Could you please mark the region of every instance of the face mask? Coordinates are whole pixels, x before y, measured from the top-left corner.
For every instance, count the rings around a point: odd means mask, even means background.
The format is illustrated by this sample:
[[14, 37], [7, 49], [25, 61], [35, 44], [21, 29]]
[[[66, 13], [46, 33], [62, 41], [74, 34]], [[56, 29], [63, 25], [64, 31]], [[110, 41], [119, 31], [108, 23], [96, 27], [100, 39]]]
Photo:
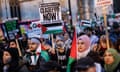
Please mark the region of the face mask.
[[5, 60], [4, 64], [7, 64], [11, 62], [11, 57], [10, 57], [6, 59]]
[[64, 44], [62, 43], [58, 43], [60, 44], [56, 44], [57, 48], [63, 48], [64, 46]]

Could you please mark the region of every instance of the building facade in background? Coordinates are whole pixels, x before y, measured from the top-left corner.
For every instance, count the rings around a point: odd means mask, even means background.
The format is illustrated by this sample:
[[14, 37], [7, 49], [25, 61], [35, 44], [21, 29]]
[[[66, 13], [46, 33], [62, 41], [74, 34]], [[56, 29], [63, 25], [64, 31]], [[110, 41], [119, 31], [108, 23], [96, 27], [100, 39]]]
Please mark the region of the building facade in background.
[[[78, 15], [80, 19], [86, 19], [88, 20], [94, 17], [95, 10], [94, 1], [95, 0], [0, 0], [0, 21], [2, 21], [8, 18], [18, 17], [20, 21], [21, 20], [33, 20], [40, 19], [39, 12], [39, 7], [40, 3], [45, 3], [56, 2], [60, 2], [62, 12], [62, 16], [64, 20], [69, 20], [71, 18], [73, 19], [73, 23], [77, 23], [76, 22]], [[120, 11], [120, 7], [119, 0], [113, 0], [113, 7], [114, 13], [119, 13]], [[72, 15], [70, 18], [69, 13], [70, 13], [69, 8], [69, 2], [67, 1], [70, 1]]]
[[114, 12], [115, 13], [120, 13], [120, 0], [113, 0]]
[[71, 4], [72, 18], [74, 23], [76, 19], [77, 9], [77, 0], [76, 1], [72, 0], [0, 0], [0, 8], [1, 12], [0, 13], [0, 17], [1, 21], [2, 21], [9, 18], [18, 17], [19, 20], [33, 20], [40, 19], [39, 12], [39, 7], [40, 3], [45, 3], [56, 2], [60, 2], [62, 13], [63, 19], [69, 19], [69, 10], [68, 1], [72, 1], [71, 2], [70, 6]]
[[88, 20], [93, 17], [94, 11], [94, 0], [78, 0], [78, 14], [80, 15], [80, 19], [87, 19]]

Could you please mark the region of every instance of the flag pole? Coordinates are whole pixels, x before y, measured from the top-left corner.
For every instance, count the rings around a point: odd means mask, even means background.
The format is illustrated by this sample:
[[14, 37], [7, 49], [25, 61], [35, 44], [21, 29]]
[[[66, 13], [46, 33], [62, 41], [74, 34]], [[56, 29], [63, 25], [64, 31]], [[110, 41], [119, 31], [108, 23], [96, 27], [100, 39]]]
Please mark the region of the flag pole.
[[102, 7], [103, 14], [104, 18], [104, 22], [105, 32], [107, 45], [107, 49], [111, 48], [110, 47], [109, 42], [109, 35], [107, 27], [107, 20], [106, 11], [106, 7]]
[[49, 50], [52, 51], [53, 54], [55, 54], [55, 46], [53, 34], [49, 35], [51, 36], [52, 44], [52, 48]]
[[17, 46], [18, 52], [20, 57], [22, 57], [22, 53], [20, 49], [19, 43], [18, 42], [18, 38], [16, 34], [17, 33], [14, 33], [15, 37], [15, 39]]
[[22, 57], [22, 54], [19, 46], [18, 39], [14, 39], [16, 40], [17, 47], [19, 54], [20, 57]]
[[77, 47], [76, 49], [77, 45], [76, 47], [77, 41], [77, 37], [76, 28], [75, 30], [76, 25], [74, 25], [74, 32], [72, 42], [71, 50], [70, 51], [70, 55], [68, 61], [66, 72], [71, 72], [71, 65], [77, 58]]

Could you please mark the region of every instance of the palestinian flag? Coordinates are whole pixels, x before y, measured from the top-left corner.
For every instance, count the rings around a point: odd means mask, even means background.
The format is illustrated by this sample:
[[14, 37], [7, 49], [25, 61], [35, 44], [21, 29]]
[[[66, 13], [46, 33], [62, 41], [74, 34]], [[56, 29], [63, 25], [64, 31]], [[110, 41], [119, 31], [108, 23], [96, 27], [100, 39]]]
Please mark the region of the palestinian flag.
[[38, 24], [37, 27], [42, 29], [42, 33], [46, 32], [47, 30], [47, 28], [41, 24]]
[[87, 27], [91, 27], [91, 21], [89, 20], [81, 20], [81, 25]]
[[45, 30], [44, 34], [54, 34], [63, 32], [63, 23], [61, 22], [55, 22], [53, 23], [41, 23], [43, 27], [46, 27], [46, 32]]
[[75, 29], [74, 34], [72, 44], [70, 55], [68, 61], [67, 68], [67, 72], [70, 72], [71, 66], [71, 65], [75, 60], [77, 57], [77, 48], [76, 43], [77, 45], [77, 38], [76, 31]]

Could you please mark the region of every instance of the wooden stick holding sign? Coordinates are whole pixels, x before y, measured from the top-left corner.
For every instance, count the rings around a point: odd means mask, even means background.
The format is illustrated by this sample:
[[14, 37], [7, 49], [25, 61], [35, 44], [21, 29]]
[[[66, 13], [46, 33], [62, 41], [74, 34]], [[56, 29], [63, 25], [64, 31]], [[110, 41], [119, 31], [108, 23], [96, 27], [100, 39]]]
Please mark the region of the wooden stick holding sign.
[[52, 45], [53, 50], [55, 45], [54, 42], [53, 34], [51, 34], [52, 44]]
[[106, 11], [106, 7], [102, 7], [103, 14], [104, 18], [104, 22], [105, 32], [106, 38], [107, 46], [108, 50], [110, 48], [109, 41], [109, 35], [107, 27], [107, 20]]
[[22, 54], [19, 46], [18, 39], [14, 39], [16, 40], [17, 47], [19, 54], [20, 57], [22, 57]]
[[51, 34], [52, 43], [52, 47], [51, 50], [50, 50], [52, 54], [55, 54], [55, 45], [54, 41], [53, 34]]

